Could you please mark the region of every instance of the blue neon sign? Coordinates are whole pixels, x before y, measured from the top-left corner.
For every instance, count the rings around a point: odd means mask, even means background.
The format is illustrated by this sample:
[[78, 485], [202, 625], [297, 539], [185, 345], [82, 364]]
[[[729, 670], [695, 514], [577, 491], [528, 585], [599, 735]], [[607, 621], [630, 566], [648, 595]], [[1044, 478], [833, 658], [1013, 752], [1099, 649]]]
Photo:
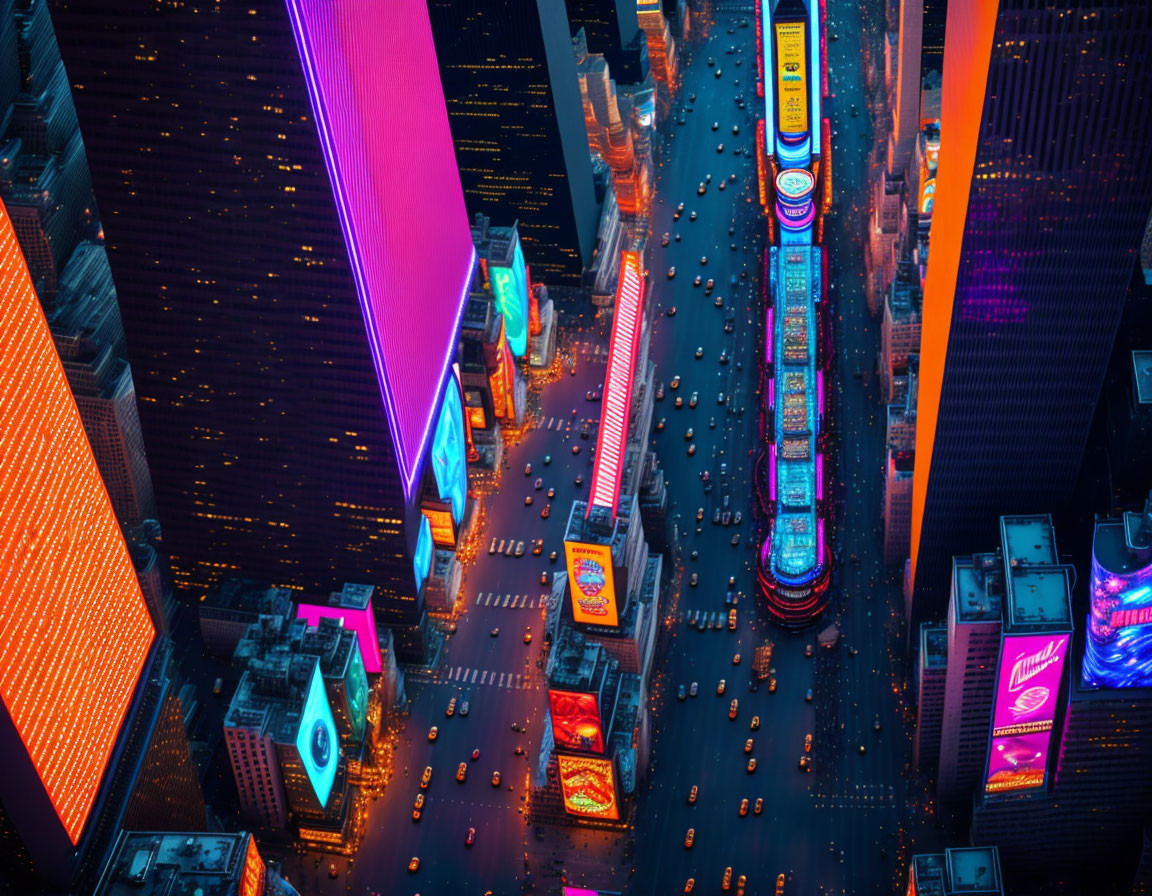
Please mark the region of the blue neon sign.
[[339, 742], [334, 720], [317, 663], [314, 669], [297, 735], [296, 745], [301, 761], [321, 807], [325, 807], [329, 799], [336, 775], [339, 757]]

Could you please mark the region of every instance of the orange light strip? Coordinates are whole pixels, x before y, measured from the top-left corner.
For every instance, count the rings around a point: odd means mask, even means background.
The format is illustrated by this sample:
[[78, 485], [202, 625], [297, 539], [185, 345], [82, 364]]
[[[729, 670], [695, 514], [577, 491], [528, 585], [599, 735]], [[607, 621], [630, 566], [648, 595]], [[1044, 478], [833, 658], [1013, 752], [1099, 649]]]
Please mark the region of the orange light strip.
[[7, 212], [0, 205], [0, 621], [0, 695], [67, 835], [75, 845], [82, 835], [155, 634], [140, 588]]
[[911, 546], [911, 576], [914, 584], [932, 457], [960, 257], [981, 122], [989, 63], [998, 10], [998, 0], [976, 0], [963, 4], [951, 4], [947, 15], [944, 73], [941, 103], [941, 142], [937, 172], [937, 183], [930, 235], [931, 254], [923, 296], [916, 441], [916, 463], [914, 471]]

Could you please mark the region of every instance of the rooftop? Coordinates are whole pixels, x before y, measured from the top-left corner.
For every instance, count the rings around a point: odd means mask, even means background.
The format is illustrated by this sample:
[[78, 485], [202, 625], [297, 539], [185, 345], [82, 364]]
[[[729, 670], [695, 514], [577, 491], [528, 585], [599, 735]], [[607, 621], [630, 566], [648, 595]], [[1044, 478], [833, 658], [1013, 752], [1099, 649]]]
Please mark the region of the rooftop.
[[1142, 514], [1126, 513], [1123, 519], [1100, 520], [1096, 525], [1093, 543], [1094, 558], [1106, 571], [1119, 575], [1127, 574], [1149, 565], [1150, 559], [1145, 555], [1148, 550], [1147, 541], [1149, 535], [1142, 526], [1147, 518]]
[[953, 601], [958, 622], [969, 623], [999, 621], [1001, 617], [1002, 597], [1002, 567], [994, 553], [953, 558]]
[[596, 689], [597, 670], [610, 661], [599, 643], [587, 640], [583, 634], [571, 628], [565, 627], [550, 654], [547, 675], [550, 686], [557, 689], [591, 691]]
[[293, 593], [290, 589], [270, 587], [267, 583], [248, 579], [228, 578], [217, 583], [205, 597], [201, 605], [201, 610], [208, 609], [226, 610], [253, 615], [270, 614], [287, 616], [292, 612]]
[[1004, 555], [1009, 565], [1016, 568], [1019, 564], [1040, 565], [1054, 565], [1059, 563], [1051, 519], [1047, 514], [1001, 517], [1001, 538]]
[[942, 669], [947, 667], [947, 626], [943, 624], [926, 624], [921, 624], [921, 662], [923, 667], [929, 669]]
[[1006, 621], [1011, 626], [1048, 626], [1054, 624], [1066, 626], [1071, 624], [1069, 568], [1060, 565], [1051, 518], [1045, 514], [1000, 517], [1001, 542], [1007, 575], [1007, 606]]
[[1152, 404], [1152, 351], [1133, 351], [1132, 356], [1133, 377], [1137, 402], [1142, 405]]
[[628, 502], [620, 505], [614, 521], [608, 508], [594, 508], [592, 513], [588, 515], [588, 502], [581, 500], [573, 501], [563, 540], [590, 544], [611, 545], [614, 563], [621, 560], [633, 509], [633, 502]]
[[949, 896], [964, 894], [1002, 894], [997, 847], [972, 847], [946, 850], [945, 856], [950, 884]]
[[[247, 833], [232, 834], [122, 832], [112, 857], [105, 869], [96, 890], [97, 896], [173, 896], [196, 893], [200, 896], [231, 896], [238, 893], [251, 838]], [[261, 861], [253, 847], [253, 863]]]
[[910, 887], [910, 892], [914, 892], [919, 896], [947, 896], [944, 878], [944, 858], [942, 854], [926, 854], [913, 856], [910, 872], [914, 880], [914, 889]]

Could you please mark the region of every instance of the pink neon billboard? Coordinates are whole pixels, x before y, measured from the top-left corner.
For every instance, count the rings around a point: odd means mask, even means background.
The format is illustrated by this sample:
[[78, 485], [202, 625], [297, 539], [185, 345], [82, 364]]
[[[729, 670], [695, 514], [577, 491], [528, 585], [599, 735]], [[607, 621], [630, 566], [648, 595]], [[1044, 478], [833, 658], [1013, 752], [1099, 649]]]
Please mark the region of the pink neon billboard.
[[457, 327], [472, 278], [474, 253], [425, 0], [391, 0], [387, 3], [335, 3], [328, 0], [286, 0], [342, 227], [406, 496], [411, 494], [439, 407], [438, 398], [456, 345]]
[[589, 514], [593, 506], [608, 507], [615, 517], [626, 448], [634, 369], [638, 350], [642, 316], [644, 288], [639, 259], [635, 252], [622, 252], [615, 310], [603, 399], [601, 423], [588, 508]]
[[993, 709], [992, 731], [985, 787], [987, 793], [1006, 792], [1043, 787], [1058, 697], [1062, 680], [1069, 637], [1068, 633], [1047, 633], [1039, 635], [1012, 635], [1003, 637]]
[[372, 608], [358, 609], [335, 606], [300, 604], [297, 610], [297, 617], [303, 619], [311, 626], [317, 625], [320, 618], [334, 618], [341, 619], [345, 628], [355, 632], [365, 671], [369, 673], [378, 673], [382, 671], [375, 621]]

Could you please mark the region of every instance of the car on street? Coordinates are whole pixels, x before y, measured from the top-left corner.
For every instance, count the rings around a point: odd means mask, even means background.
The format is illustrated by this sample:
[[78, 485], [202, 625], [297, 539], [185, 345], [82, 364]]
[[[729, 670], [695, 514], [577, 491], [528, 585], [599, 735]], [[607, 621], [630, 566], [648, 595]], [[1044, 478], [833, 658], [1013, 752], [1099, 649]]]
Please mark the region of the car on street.
[[685, 883], [684, 892], [685, 894], [690, 893], [693, 891], [695, 883], [695, 878], [688, 878]]
[[714, 287], [714, 278], [709, 278], [706, 282], [705, 287], [707, 291], [711, 291]]
[[460, 762], [456, 774], [456, 780], [462, 783], [466, 781], [467, 767], [465, 762]]
[[665, 232], [662, 236], [661, 241], [661, 247], [668, 247], [670, 242], [670, 237], [669, 233]]
[[499, 627], [494, 627], [490, 632], [490, 637], [494, 638], [499, 636], [500, 631]]
[[661, 431], [665, 428], [666, 422], [666, 418], [660, 418], [656, 425], [656, 429], [659, 433]]
[[469, 826], [467, 833], [465, 843], [466, 847], [471, 847], [475, 842], [476, 837], [476, 833], [475, 828]]
[[698, 186], [697, 193], [699, 195], [704, 195], [706, 191], [706, 185], [704, 182], [700, 182]]
[[668, 279], [674, 279], [676, 272], [676, 267], [671, 265], [668, 269], [667, 274]]
[[703, 279], [701, 275], [697, 275], [693, 281], [693, 286], [698, 287], [702, 285]]
[[471, 758], [472, 761], [477, 761], [480, 757], [480, 750], [477, 748], [472, 751]]
[[548, 581], [548, 575], [547, 571], [542, 571], [540, 577], [540, 585], [546, 585]]
[[746, 768], [746, 773], [751, 774], [755, 772], [757, 765], [757, 760], [754, 758], [750, 758], [747, 763]]
[[666, 317], [674, 317], [677, 311], [677, 307], [674, 305], [668, 308], [665, 312]]
[[880, 717], [877, 713], [874, 717], [873, 726], [873, 730], [876, 732], [881, 732], [881, 726]]
[[521, 756], [525, 754], [525, 750], [522, 745], [518, 744], [514, 750], [514, 755]]
[[697, 801], [699, 789], [697, 785], [693, 785], [690, 789], [687, 800], [689, 805], [695, 805]]
[[558, 554], [555, 550], [549, 553], [549, 561], [555, 563], [558, 558]]
[[689, 405], [690, 409], [696, 409], [698, 402], [698, 392], [693, 392], [689, 400]]
[[704, 351], [702, 346], [698, 346], [694, 354], [696, 359], [698, 360], [703, 358]]
[[732, 877], [732, 870], [731, 866], [726, 866], [722, 879], [722, 889], [727, 892], [730, 889]]
[[525, 631], [522, 639], [524, 644], [531, 644], [533, 638], [532, 634], [531, 627], [528, 627]]
[[695, 444], [689, 444], [687, 451], [687, 456], [693, 456], [696, 452], [696, 448]]
[[672, 380], [669, 383], [669, 388], [676, 391], [679, 387], [681, 382], [681, 378], [678, 374], [673, 376]]
[[691, 697], [696, 697], [698, 693], [698, 682], [693, 681], [690, 686], [689, 693]]
[[811, 658], [813, 655], [813, 645], [809, 642], [805, 647], [805, 652], [804, 654], [806, 658]]
[[523, 556], [525, 549], [525, 545], [523, 541], [518, 541], [516, 545], [515, 552], [515, 556], [518, 558]]
[[763, 807], [763, 798], [757, 798], [754, 805], [753, 810], [754, 815], [760, 815], [762, 811]]
[[432, 766], [426, 766], [423, 772], [420, 785], [421, 789], [427, 789], [432, 776]]
[[733, 655], [732, 661], [733, 665], [739, 665], [742, 659], [741, 654], [738, 652]]
[[755, 731], [759, 730], [760, 724], [760, 719], [759, 715], [754, 715], [751, 721], [750, 726], [750, 730]]
[[724, 150], [724, 144], [720, 142], [717, 146], [717, 150], [716, 150], [718, 154], [722, 154]]
[[548, 519], [550, 516], [550, 504], [546, 504], [542, 509], [540, 514], [542, 519]]
[[438, 735], [438, 726], [432, 726], [429, 731], [427, 736], [428, 742], [436, 742]]
[[810, 757], [806, 754], [799, 757], [799, 769], [809, 774], [811, 768]]
[[752, 738], [747, 738], [744, 747], [744, 753], [749, 754], [753, 751], [754, 742]]
[[776, 883], [775, 896], [783, 896], [785, 881], [785, 873], [780, 873], [777, 878]]
[[530, 493], [529, 495], [525, 496], [524, 502], [525, 506], [531, 506], [533, 503], [533, 497]]
[[737, 628], [737, 610], [733, 608], [729, 610], [727, 623], [729, 631], [735, 631]]
[[420, 866], [420, 861], [419, 857], [412, 857], [408, 865], [408, 870], [410, 873], [414, 873], [418, 871]]
[[730, 720], [735, 720], [738, 713], [738, 699], [733, 698], [730, 704], [728, 715]]
[[749, 804], [749, 800], [746, 798], [742, 798], [739, 808], [739, 816], [744, 818], [748, 814]]
[[733, 135], [739, 135], [740, 131], [739, 126], [738, 124], [734, 124], [732, 128], [732, 131]]
[[685, 435], [684, 437], [686, 441], [691, 441], [694, 437], [694, 431], [692, 427], [690, 427], [685, 431]]
[[499, 771], [493, 771], [491, 779], [491, 786], [495, 788], [500, 786], [501, 776]]
[[455, 715], [457, 703], [457, 699], [454, 695], [450, 700], [446, 708], [445, 715], [450, 718]]
[[704, 515], [704, 507], [699, 507], [696, 513], [696, 518], [697, 522], [702, 522]]
[[777, 689], [777, 679], [774, 677], [770, 677], [769, 682], [768, 689], [769, 693], [775, 693]]
[[698, 583], [698, 574], [694, 572], [690, 575], [689, 583], [690, 587], [697, 587]]
[[718, 696], [722, 696], [725, 692], [726, 688], [726, 683], [725, 679], [720, 679], [718, 683], [716, 692]]
[[532, 553], [534, 556], [538, 556], [542, 554], [543, 546], [543, 540], [538, 538], [533, 540], [532, 545]]
[[686, 698], [686, 687], [682, 684], [678, 687], [677, 697], [678, 701], [683, 702]]
[[813, 702], [813, 690], [810, 688], [808, 688], [805, 695], [805, 702], [809, 703]]
[[693, 846], [695, 837], [695, 828], [689, 828], [686, 833], [684, 841], [684, 848], [689, 849]]
[[718, 131], [719, 127], [719, 122], [717, 121], [713, 123], [712, 128], [713, 131]]
[[692, 223], [693, 222], [697, 219], [697, 215], [696, 211], [692, 211], [689, 215], [689, 219]]

